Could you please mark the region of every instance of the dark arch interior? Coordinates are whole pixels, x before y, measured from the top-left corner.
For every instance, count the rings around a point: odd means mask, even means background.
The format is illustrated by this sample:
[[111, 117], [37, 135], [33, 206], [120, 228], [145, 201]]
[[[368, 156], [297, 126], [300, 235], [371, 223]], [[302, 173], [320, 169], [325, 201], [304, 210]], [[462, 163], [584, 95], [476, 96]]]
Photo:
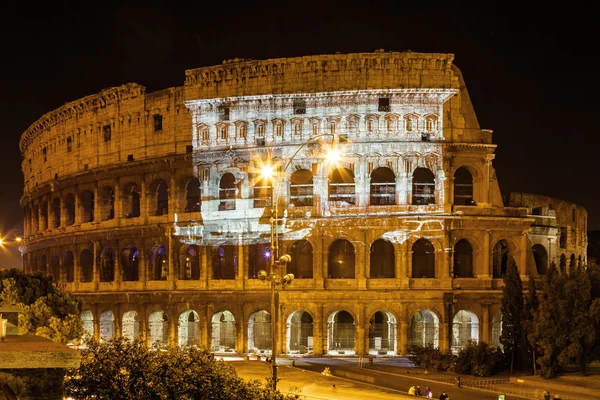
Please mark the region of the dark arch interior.
[[433, 245], [429, 240], [422, 238], [414, 243], [412, 247], [412, 278], [435, 278], [435, 254]]
[[395, 180], [395, 176], [392, 170], [386, 167], [381, 167], [374, 170], [371, 175], [370, 192], [370, 205], [391, 205], [395, 204], [395, 188], [396, 184]]
[[348, 241], [344, 239], [338, 239], [330, 246], [328, 258], [329, 278], [355, 278], [355, 251], [353, 245]]

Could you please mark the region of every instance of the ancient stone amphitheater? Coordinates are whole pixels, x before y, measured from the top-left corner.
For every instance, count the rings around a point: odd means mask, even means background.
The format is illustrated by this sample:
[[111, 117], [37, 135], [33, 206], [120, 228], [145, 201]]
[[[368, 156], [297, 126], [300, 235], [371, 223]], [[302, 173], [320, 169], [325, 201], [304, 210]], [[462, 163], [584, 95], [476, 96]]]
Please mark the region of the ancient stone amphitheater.
[[[501, 327], [500, 308], [502, 277], [510, 260], [514, 260], [524, 281], [541, 277], [552, 261], [564, 271], [586, 260], [586, 210], [574, 204], [549, 197], [520, 193], [502, 195], [492, 163], [495, 149], [491, 131], [480, 128], [460, 70], [453, 63], [453, 55], [377, 51], [373, 53], [323, 55], [261, 61], [238, 59], [187, 71], [184, 85], [146, 94], [144, 86], [131, 83], [78, 99], [42, 116], [23, 133], [19, 146], [23, 155], [25, 228], [24, 268], [51, 274], [64, 289], [84, 299], [82, 318], [88, 334], [105, 339], [116, 335], [147, 340], [151, 344], [201, 344], [221, 353], [271, 352], [270, 284], [257, 278], [257, 272], [271, 265], [271, 205], [278, 205], [273, 227], [281, 253], [289, 253], [293, 261], [276, 273], [293, 273], [297, 279], [277, 292], [277, 354], [401, 354], [409, 343], [431, 344], [442, 349], [459, 349], [469, 338], [498, 344]], [[265, 164], [277, 165], [278, 175], [268, 181], [258, 173]], [[333, 144], [342, 156], [337, 163], [325, 162], [324, 154]]]

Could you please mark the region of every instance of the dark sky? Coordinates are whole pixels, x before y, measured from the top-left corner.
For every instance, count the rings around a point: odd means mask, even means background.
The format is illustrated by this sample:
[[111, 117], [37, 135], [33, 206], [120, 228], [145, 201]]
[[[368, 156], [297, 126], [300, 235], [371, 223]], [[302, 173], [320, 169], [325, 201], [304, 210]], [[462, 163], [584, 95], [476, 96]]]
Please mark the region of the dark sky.
[[[494, 163], [503, 193], [518, 191], [541, 193], [577, 202], [588, 208], [590, 229], [600, 229], [600, 205], [596, 183], [591, 167], [596, 161], [599, 130], [596, 121], [600, 85], [597, 71], [598, 34], [595, 27], [596, 12], [582, 2], [532, 1], [480, 1], [471, 3], [420, 1], [313, 2], [309, 1], [247, 2], [197, 1], [95, 2], [13, 2], [1, 10], [1, 106], [0, 166], [4, 179], [0, 196], [0, 232], [22, 231], [22, 212], [18, 204], [22, 191], [21, 158], [18, 147], [19, 137], [28, 126], [45, 113], [65, 103], [112, 86], [135, 82], [146, 86], [148, 91], [183, 85], [185, 69], [220, 64], [224, 59], [239, 58], [259, 59], [343, 52], [369, 52], [376, 49], [455, 53], [455, 64], [462, 69], [481, 127], [494, 130], [493, 140], [498, 146]], [[0, 255], [0, 266], [7, 265], [6, 256]]]

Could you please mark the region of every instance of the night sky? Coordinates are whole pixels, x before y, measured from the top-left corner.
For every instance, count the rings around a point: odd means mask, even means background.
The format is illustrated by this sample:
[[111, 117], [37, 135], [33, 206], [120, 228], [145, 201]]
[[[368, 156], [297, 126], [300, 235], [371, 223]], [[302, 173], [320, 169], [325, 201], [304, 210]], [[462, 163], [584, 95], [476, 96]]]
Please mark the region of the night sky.
[[[18, 142], [23, 131], [44, 114], [68, 102], [113, 86], [134, 82], [146, 86], [147, 92], [184, 84], [184, 69], [220, 64], [224, 59], [241, 58], [260, 59], [334, 53], [369, 52], [378, 49], [401, 51], [454, 53], [456, 65], [462, 70], [481, 127], [494, 130], [493, 140], [498, 146], [494, 163], [503, 194], [513, 191], [540, 193], [573, 201], [586, 207], [589, 215], [589, 230], [600, 229], [600, 205], [593, 167], [597, 162], [598, 125], [596, 121], [600, 83], [597, 61], [598, 41], [595, 11], [575, 2], [454, 2], [412, 1], [316, 2], [304, 1], [276, 2], [248, 1], [244, 3], [198, 0], [193, 2], [179, 1], [115, 2], [9, 2], [17, 5], [1, 9], [1, 106], [0, 165], [4, 182], [0, 194], [0, 234], [22, 231], [22, 211], [19, 205], [23, 180]], [[15, 251], [12, 258], [0, 254], [0, 266], [19, 265]]]

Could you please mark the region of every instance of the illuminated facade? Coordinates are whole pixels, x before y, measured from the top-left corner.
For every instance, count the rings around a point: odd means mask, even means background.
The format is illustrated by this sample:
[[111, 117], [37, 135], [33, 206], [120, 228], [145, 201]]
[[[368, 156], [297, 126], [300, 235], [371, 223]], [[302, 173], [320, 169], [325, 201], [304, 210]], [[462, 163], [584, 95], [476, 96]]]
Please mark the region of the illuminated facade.
[[[27, 270], [44, 270], [85, 301], [84, 326], [95, 337], [142, 337], [150, 343], [203, 344], [218, 352], [270, 351], [269, 284], [255, 278], [258, 271], [270, 265], [270, 209], [276, 197], [282, 220], [278, 227], [281, 252], [292, 255], [292, 262], [279, 274], [294, 273], [296, 280], [279, 293], [278, 352], [292, 354], [401, 354], [411, 342], [457, 349], [470, 338], [498, 344], [502, 275], [511, 256], [525, 281], [545, 274], [551, 261], [565, 271], [586, 259], [586, 211], [574, 204], [542, 196], [512, 194], [503, 200], [492, 164], [495, 147], [490, 130], [480, 129], [460, 71], [453, 64], [453, 55], [379, 51], [374, 53], [324, 55], [260, 61], [234, 59], [217, 66], [188, 70], [184, 86], [146, 94], [143, 87], [132, 83], [72, 102], [38, 119], [22, 136], [26, 253], [23, 260]], [[338, 145], [342, 160], [330, 165], [322, 157], [332, 141], [328, 136], [313, 143], [311, 139], [324, 134], [349, 140]], [[281, 167], [274, 184], [256, 173], [270, 160]]]

